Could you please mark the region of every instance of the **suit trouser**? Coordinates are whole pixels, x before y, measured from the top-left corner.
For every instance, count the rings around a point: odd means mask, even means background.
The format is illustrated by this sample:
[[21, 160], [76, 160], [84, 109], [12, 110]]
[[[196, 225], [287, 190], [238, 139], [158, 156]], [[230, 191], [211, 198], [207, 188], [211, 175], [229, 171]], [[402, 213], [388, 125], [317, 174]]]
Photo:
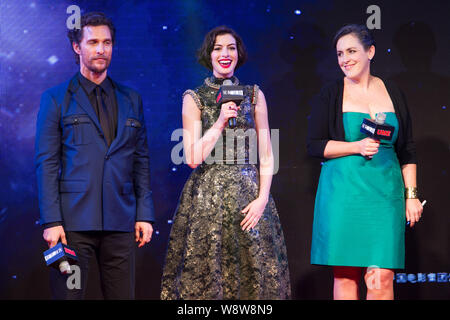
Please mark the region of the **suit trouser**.
[[105, 299], [134, 299], [135, 295], [135, 237], [134, 232], [120, 232], [100, 231], [78, 232], [65, 231], [68, 246], [74, 249], [78, 257], [78, 263], [81, 279], [78, 283], [80, 285], [78, 290], [74, 271], [70, 274], [64, 275], [58, 270], [51, 267], [50, 280], [52, 295], [53, 299], [84, 299], [88, 282], [89, 266], [91, 260], [95, 255], [100, 273], [101, 288]]

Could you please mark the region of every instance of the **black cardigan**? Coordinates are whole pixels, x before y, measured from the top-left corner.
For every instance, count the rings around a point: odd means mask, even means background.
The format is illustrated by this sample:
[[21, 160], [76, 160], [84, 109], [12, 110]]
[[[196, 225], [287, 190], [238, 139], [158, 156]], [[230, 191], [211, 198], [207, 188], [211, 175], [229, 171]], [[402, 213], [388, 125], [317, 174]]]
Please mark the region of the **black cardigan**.
[[[313, 99], [312, 104], [311, 112], [308, 118], [307, 149], [309, 155], [318, 158], [324, 159], [324, 150], [326, 145], [329, 140], [345, 141], [345, 135], [343, 121], [343, 113], [342, 109], [344, 81], [341, 79], [324, 87], [319, 94]], [[394, 106], [399, 124], [398, 138], [395, 144], [395, 148], [400, 165], [412, 163], [417, 164], [416, 150], [412, 135], [412, 129], [411, 120], [405, 97], [401, 90], [391, 81], [383, 81], [386, 87]]]

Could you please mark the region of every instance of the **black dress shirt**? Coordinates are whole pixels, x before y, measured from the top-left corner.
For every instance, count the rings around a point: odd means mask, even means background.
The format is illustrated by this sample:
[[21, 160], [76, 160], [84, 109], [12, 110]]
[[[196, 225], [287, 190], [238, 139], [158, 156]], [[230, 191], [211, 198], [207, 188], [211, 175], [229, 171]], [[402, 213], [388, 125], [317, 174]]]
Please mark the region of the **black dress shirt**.
[[[109, 77], [106, 77], [104, 81], [98, 85], [84, 77], [80, 72], [78, 75], [80, 84], [88, 97], [91, 104], [95, 111], [97, 116], [107, 143], [109, 148], [111, 142], [115, 139], [117, 132], [117, 103], [114, 90], [114, 84]], [[100, 89], [103, 106], [99, 105], [96, 93], [98, 86]]]

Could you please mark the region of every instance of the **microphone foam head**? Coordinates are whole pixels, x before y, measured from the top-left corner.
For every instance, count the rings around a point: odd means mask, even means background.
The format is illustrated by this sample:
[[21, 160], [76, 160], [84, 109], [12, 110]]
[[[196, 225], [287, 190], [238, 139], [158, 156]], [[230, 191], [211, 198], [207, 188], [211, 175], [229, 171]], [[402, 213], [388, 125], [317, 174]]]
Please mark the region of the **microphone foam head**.
[[376, 123], [380, 124], [384, 124], [386, 119], [386, 114], [383, 112], [378, 112], [380, 113], [376, 113], [375, 118]]
[[67, 262], [69, 261], [62, 261], [59, 265], [60, 272], [63, 274], [71, 273], [69, 272], [71, 271], [70, 264]]

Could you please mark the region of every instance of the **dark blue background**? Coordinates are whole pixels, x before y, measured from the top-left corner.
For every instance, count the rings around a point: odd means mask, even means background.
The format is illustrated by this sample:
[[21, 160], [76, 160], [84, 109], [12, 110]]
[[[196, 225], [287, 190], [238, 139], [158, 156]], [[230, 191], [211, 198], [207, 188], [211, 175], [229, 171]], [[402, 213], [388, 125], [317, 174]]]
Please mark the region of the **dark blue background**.
[[[42, 238], [42, 229], [37, 223], [39, 215], [33, 159], [34, 151], [35, 123], [41, 92], [68, 79], [78, 70], [66, 34], [67, 6], [77, 4], [83, 12], [102, 11], [112, 18], [118, 31], [109, 76], [138, 90], [143, 98], [150, 145], [152, 186], [158, 220], [151, 245], [137, 251], [137, 299], [158, 299], [162, 266], [172, 218], [180, 192], [190, 172], [186, 165], [173, 165], [170, 156], [171, 150], [178, 142], [169, 141], [172, 132], [181, 126], [181, 97], [184, 90], [198, 86], [210, 73], [196, 62], [195, 53], [207, 31], [218, 25], [225, 24], [235, 29], [243, 38], [249, 53], [249, 62], [235, 73], [243, 83], [259, 85], [267, 97], [271, 129], [280, 129], [280, 170], [273, 180], [272, 192], [278, 207], [287, 243], [293, 294], [294, 299], [327, 299], [332, 297], [332, 275], [329, 268], [309, 265], [309, 256], [314, 198], [321, 164], [307, 157], [305, 150], [306, 118], [309, 112], [308, 102], [324, 83], [342, 76], [330, 43], [335, 31], [345, 23], [365, 23], [369, 16], [365, 9], [374, 3], [381, 8], [381, 30], [375, 31], [377, 50], [372, 72], [379, 76], [395, 79], [407, 95], [414, 122], [414, 130], [419, 156], [418, 180], [422, 197], [427, 200], [423, 220], [412, 230], [407, 230], [406, 274], [450, 272], [450, 249], [448, 197], [449, 193], [449, 152], [450, 30], [448, 21], [449, 1], [359, 1], [355, 0], [281, 1], [122, 1], [23, 1], [1, 0], [0, 8], [0, 299], [49, 299], [48, 275], [42, 256], [46, 246]], [[450, 279], [445, 283], [396, 283], [396, 299], [447, 299], [450, 295]], [[94, 268], [87, 298], [102, 298]]]

